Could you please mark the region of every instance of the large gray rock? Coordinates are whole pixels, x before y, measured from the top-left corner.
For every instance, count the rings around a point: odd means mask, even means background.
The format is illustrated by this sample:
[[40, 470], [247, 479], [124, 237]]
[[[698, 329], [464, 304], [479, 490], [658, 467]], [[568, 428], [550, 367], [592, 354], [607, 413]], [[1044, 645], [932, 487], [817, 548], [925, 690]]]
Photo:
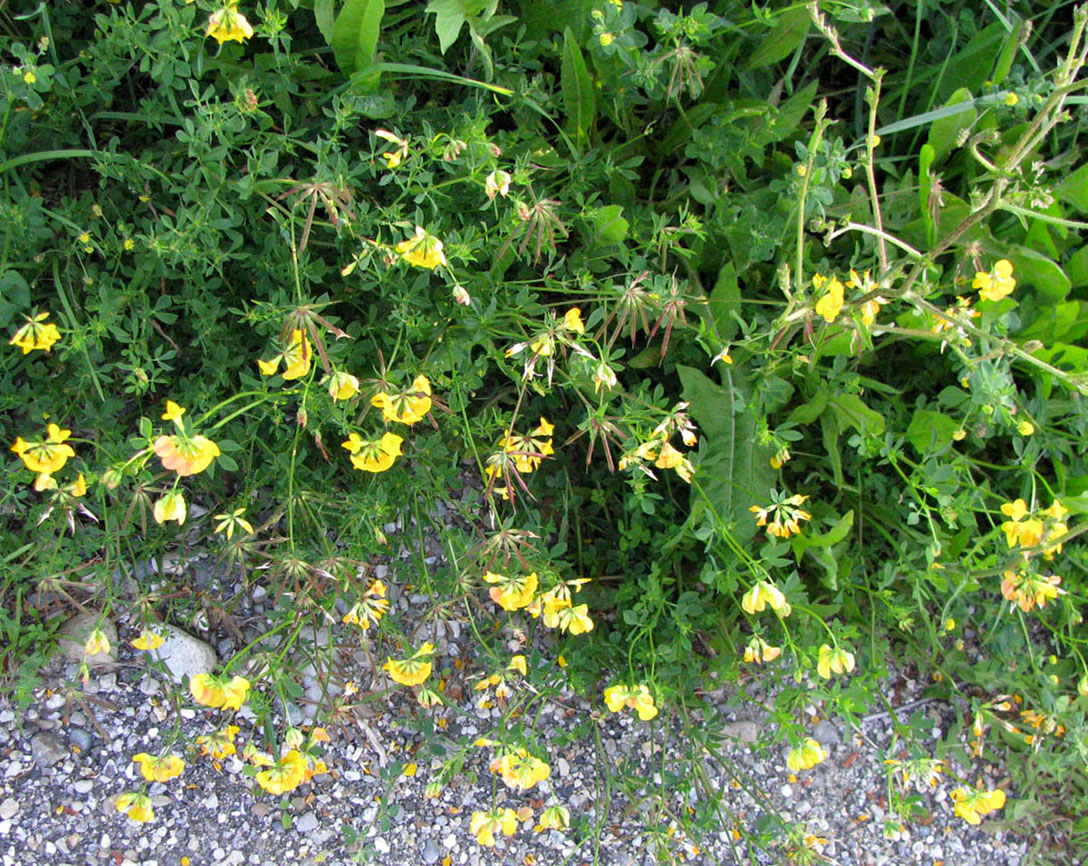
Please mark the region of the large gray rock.
[[185, 676], [192, 677], [200, 673], [211, 673], [217, 664], [217, 657], [214, 649], [205, 642], [172, 625], [162, 624], [153, 628], [166, 639], [162, 645], [148, 653], [155, 659], [161, 660], [172, 677], [176, 682], [181, 683]]
[[[116, 627], [111, 621], [93, 613], [78, 615], [68, 620], [57, 632], [58, 647], [67, 659], [77, 664], [86, 661], [89, 667], [94, 668], [112, 664], [117, 661], [117, 645], [118, 639]], [[84, 652], [84, 646], [89, 635], [96, 628], [101, 628], [111, 644], [109, 652], [86, 656]]]
[[38, 766], [44, 768], [52, 766], [63, 760], [68, 754], [68, 750], [64, 742], [55, 733], [43, 731], [35, 735], [30, 742], [32, 758]]

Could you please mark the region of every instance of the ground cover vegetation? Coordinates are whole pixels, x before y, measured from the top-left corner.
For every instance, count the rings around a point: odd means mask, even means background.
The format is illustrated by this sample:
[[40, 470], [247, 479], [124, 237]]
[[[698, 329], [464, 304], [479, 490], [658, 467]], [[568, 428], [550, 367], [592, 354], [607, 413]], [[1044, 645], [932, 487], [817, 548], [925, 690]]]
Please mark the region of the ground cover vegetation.
[[[660, 726], [695, 718], [709, 683], [774, 684], [764, 742], [789, 745], [789, 771], [802, 774], [827, 756], [806, 728], [806, 706], [847, 721], [889, 703], [882, 683], [907, 664], [957, 716], [936, 742], [919, 716], [899, 723], [888, 767], [893, 824], [926, 816], [913, 782], [947, 786], [960, 818], [1017, 827], [1042, 862], [1088, 851], [1088, 675], [1084, 632], [1088, 321], [1088, 167], [1082, 163], [1087, 9], [1054, 2], [795, 3], [459, 0], [157, 0], [116, 3], [10, 4], [4, 9], [0, 107], [0, 324], [11, 340], [0, 362], [0, 427], [7, 452], [0, 494], [4, 678], [28, 702], [62, 609], [129, 618], [133, 648], [153, 654], [163, 623], [228, 622], [237, 603], [132, 568], [150, 557], [208, 551], [277, 598], [269, 635], [187, 684], [177, 700], [218, 710], [179, 728], [172, 752], [134, 755], [149, 783], [240, 750], [238, 708], [251, 705], [260, 722], [242, 733], [256, 788], [281, 796], [324, 770], [322, 743], [358, 702], [409, 689], [426, 714], [459, 703], [443, 687], [455, 661], [437, 651], [433, 623], [459, 617], [475, 635], [465, 707], [484, 700], [505, 708], [504, 724], [481, 742], [501, 787], [464, 825], [486, 847], [534, 817], [538, 827], [593, 832], [559, 800], [532, 811], [524, 794], [550, 774], [546, 732], [535, 729], [536, 708], [566, 682], [608, 711]], [[288, 652], [308, 624], [367, 651], [376, 690], [331, 676], [316, 728], [289, 728], [280, 710], [301, 691]], [[731, 819], [710, 789], [698, 803], [649, 809], [665, 858]], [[812, 863], [820, 846], [796, 827], [737, 828], [737, 834]], [[690, 767], [714, 758], [712, 729], [688, 723]], [[430, 600], [410, 618], [389, 613], [389, 584]], [[433, 791], [453, 782], [475, 753], [464, 743], [433, 777]], [[143, 788], [117, 801], [134, 821], [154, 818]], [[1002, 787], [978, 787], [980, 763], [1009, 763]], [[84, 651], [105, 652], [106, 633], [94, 630]]]

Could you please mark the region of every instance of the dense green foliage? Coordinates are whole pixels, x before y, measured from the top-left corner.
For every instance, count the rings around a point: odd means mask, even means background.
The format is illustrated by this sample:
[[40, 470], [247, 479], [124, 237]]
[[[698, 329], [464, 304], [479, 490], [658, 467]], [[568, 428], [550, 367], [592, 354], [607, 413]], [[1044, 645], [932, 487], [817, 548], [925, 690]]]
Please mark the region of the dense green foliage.
[[[1004, 819], [1038, 839], [1036, 855], [1062, 862], [1088, 844], [1088, 669], [1081, 612], [1088, 584], [1080, 535], [1088, 506], [1086, 336], [1088, 329], [1088, 166], [1082, 165], [1084, 19], [1070, 4], [937, 2], [783, 4], [456, 0], [274, 0], [260, 7], [165, 1], [42, 5], [7, 10], [2, 78], [0, 328], [28, 346], [47, 320], [61, 330], [50, 350], [9, 348], [0, 361], [0, 438], [13, 449], [0, 492], [6, 665], [26, 695], [47, 628], [42, 595], [181, 620], [193, 599], [149, 585], [125, 599], [115, 575], [152, 554], [214, 550], [279, 596], [283, 634], [366, 593], [357, 567], [407, 547], [390, 580], [431, 596], [436, 610], [555, 629], [571, 683], [593, 695], [609, 682], [647, 686], [661, 709], [692, 706], [708, 675], [734, 681], [757, 655], [778, 690], [770, 736], [801, 744], [806, 703], [848, 719], [877, 704], [897, 655], [959, 713], [936, 753], [974, 787], [974, 762], [1017, 752]], [[37, 486], [28, 456], [55, 421], [75, 455]], [[206, 468], [180, 472], [163, 457], [201, 434], [219, 449]], [[489, 599], [484, 574], [537, 575], [540, 597], [517, 582], [507, 614]], [[419, 642], [385, 619], [362, 638], [407, 657]], [[480, 628], [481, 667], [507, 663], [500, 637]], [[222, 42], [229, 16], [243, 14], [255, 32]], [[374, 394], [427, 408], [391, 417]], [[270, 670], [268, 690], [290, 690], [287, 673]], [[934, 751], [902, 726], [915, 758]], [[924, 808], [903, 795], [902, 820]], [[427, 565], [436, 542], [446, 564]]]

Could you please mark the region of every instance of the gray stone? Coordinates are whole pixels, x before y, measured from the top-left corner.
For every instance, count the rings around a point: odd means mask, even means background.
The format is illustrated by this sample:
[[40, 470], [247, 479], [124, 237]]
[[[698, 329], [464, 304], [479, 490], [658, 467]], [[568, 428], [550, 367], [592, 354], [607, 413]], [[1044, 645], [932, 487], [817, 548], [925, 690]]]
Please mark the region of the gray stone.
[[40, 767], [47, 767], [55, 765], [68, 756], [68, 750], [64, 742], [55, 734], [51, 732], [42, 732], [35, 735], [31, 740], [31, 753], [34, 761]]
[[318, 825], [318, 821], [315, 812], [309, 811], [298, 818], [294, 825], [299, 833], [309, 833], [315, 830]]
[[734, 740], [743, 744], [753, 744], [757, 742], [759, 737], [759, 727], [755, 722], [749, 721], [739, 721], [724, 725], [721, 730], [723, 738]]
[[842, 741], [841, 734], [835, 725], [827, 720], [823, 720], [816, 725], [812, 733], [812, 737], [824, 747], [829, 749], [835, 745], [839, 745]]
[[[117, 662], [117, 646], [118, 640], [116, 627], [112, 622], [96, 613], [78, 614], [66, 622], [58, 631], [58, 647], [67, 659], [77, 664], [85, 661], [92, 669]], [[90, 656], [85, 655], [84, 646], [89, 635], [95, 628], [101, 628], [109, 641], [110, 649], [108, 653], [100, 653]]]
[[0, 802], [0, 819], [8, 820], [14, 817], [18, 812], [20, 808], [20, 803], [11, 797], [9, 797]]
[[421, 852], [421, 858], [425, 864], [435, 864], [440, 858], [442, 853], [440, 849], [433, 840], [428, 839], [424, 845]]
[[161, 660], [175, 681], [180, 684], [185, 676], [192, 677], [200, 673], [209, 673], [216, 667], [217, 659], [214, 649], [205, 642], [172, 625], [164, 624], [155, 629], [166, 639], [163, 644], [151, 653], [152, 657]]
[[82, 779], [73, 783], [73, 790], [80, 794], [85, 795], [91, 792], [94, 787], [94, 782], [90, 779]]
[[92, 737], [90, 732], [82, 728], [77, 728], [73, 727], [68, 729], [68, 737], [71, 744], [79, 747], [81, 751], [85, 752], [91, 747]]

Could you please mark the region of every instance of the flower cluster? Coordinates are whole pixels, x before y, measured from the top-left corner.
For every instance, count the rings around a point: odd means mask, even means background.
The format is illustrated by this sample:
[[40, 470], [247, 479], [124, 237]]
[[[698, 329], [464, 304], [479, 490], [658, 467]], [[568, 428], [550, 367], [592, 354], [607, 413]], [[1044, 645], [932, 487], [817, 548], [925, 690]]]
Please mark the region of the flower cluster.
[[389, 674], [390, 678], [396, 683], [410, 687], [420, 685], [429, 678], [432, 670], [432, 657], [435, 649], [432, 643], [426, 642], [413, 655], [396, 660], [388, 656], [386, 664], [382, 666]]
[[527, 676], [527, 662], [525, 656], [520, 653], [512, 657], [510, 661], [501, 672], [494, 673], [479, 680], [474, 686], [475, 691], [484, 693], [477, 702], [477, 707], [481, 709], [489, 709], [493, 705], [490, 694], [492, 689], [495, 700], [505, 706], [505, 701], [513, 693], [509, 682], [511, 673], [518, 673], [523, 677]]
[[224, 675], [216, 675], [209, 673], [201, 673], [190, 678], [190, 694], [199, 704], [212, 708], [238, 710], [246, 700], [250, 689], [249, 679], [236, 675], [228, 678]]
[[220, 46], [229, 41], [236, 41], [240, 43], [253, 36], [254, 32], [253, 28], [243, 14], [237, 11], [235, 3], [230, 3], [210, 15], [206, 29], [206, 36], [214, 38]]
[[519, 747], [498, 756], [490, 765], [491, 771], [501, 776], [503, 781], [509, 788], [525, 792], [535, 787], [537, 783], [550, 778], [550, 767], [548, 763], [532, 755], [525, 748]]
[[488, 456], [484, 470], [490, 489], [506, 500], [512, 495], [509, 486], [499, 486], [494, 483], [503, 480], [509, 473], [524, 487], [521, 476], [536, 471], [543, 459], [555, 453], [551, 437], [555, 426], [542, 416], [539, 425], [526, 435], [516, 434], [508, 429], [499, 444], [500, 450]]
[[471, 817], [470, 830], [476, 837], [479, 844], [483, 846], [493, 846], [496, 841], [495, 833], [500, 832], [506, 836], [511, 836], [516, 832], [518, 825], [518, 817], [514, 810], [506, 807], [496, 807], [486, 811], [475, 811]]
[[750, 506], [749, 510], [756, 515], [757, 526], [766, 527], [767, 537], [785, 539], [800, 532], [799, 521], [810, 520], [812, 515], [801, 507], [809, 497], [806, 495], [794, 494], [786, 498], [773, 489], [771, 504], [765, 507], [756, 505]]
[[658, 710], [648, 687], [644, 684], [634, 686], [622, 685], [616, 685], [606, 688], [604, 692], [604, 701], [610, 712], [617, 713], [626, 707], [635, 710], [641, 720], [648, 721], [657, 716]]
[[574, 605], [571, 589], [576, 593], [580, 592], [583, 585], [589, 582], [589, 578], [579, 578], [558, 583], [551, 589], [537, 596], [529, 606], [527, 611], [535, 618], [542, 616], [544, 625], [549, 628], [557, 628], [572, 635], [579, 635], [593, 630], [594, 623], [588, 612], [588, 604]]
[[267, 376], [273, 376], [278, 372], [281, 365], [285, 368], [281, 377], [286, 381], [292, 381], [300, 379], [310, 373], [313, 352], [313, 348], [308, 336], [304, 330], [296, 328], [290, 331], [290, 338], [284, 351], [276, 355], [270, 360], [257, 360], [258, 366], [262, 375]]
[[432, 270], [438, 267], [447, 265], [443, 242], [420, 227], [416, 226], [414, 236], [397, 244], [395, 248], [395, 253], [411, 266]]
[[406, 391], [394, 393], [383, 391], [374, 395], [371, 400], [372, 405], [382, 410], [385, 421], [412, 425], [423, 419], [432, 407], [432, 396], [431, 384], [426, 376], [420, 374]]
[[352, 465], [358, 470], [376, 473], [383, 472], [390, 468], [401, 453], [402, 436], [389, 432], [384, 433], [380, 438], [364, 440], [358, 433], [352, 432], [347, 440], [340, 445], [350, 452]]
[[373, 579], [367, 589], [359, 599], [348, 611], [343, 618], [343, 623], [355, 624], [365, 631], [369, 628], [371, 624], [377, 625], [389, 608], [390, 604], [386, 596], [386, 586], [381, 580]]
[[536, 365], [540, 359], [544, 359], [547, 372], [547, 380], [550, 387], [554, 376], [556, 349], [569, 350], [596, 363], [596, 358], [578, 343], [575, 337], [585, 334], [585, 326], [581, 316], [581, 308], [573, 307], [566, 312], [562, 320], [551, 314], [547, 326], [528, 340], [516, 343], [505, 351], [505, 357], [516, 357], [528, 350], [521, 379], [525, 382], [530, 382], [538, 375]]
[[787, 758], [787, 765], [791, 771], [796, 772], [809, 769], [823, 762], [828, 757], [828, 753], [814, 738], [806, 737], [799, 746], [792, 748], [789, 752]]
[[817, 672], [823, 679], [830, 679], [832, 673], [838, 674], [851, 673], [855, 668], [855, 659], [852, 653], [837, 646], [833, 648], [829, 645], [824, 644], [818, 649]]
[[750, 615], [761, 612], [768, 606], [782, 617], [790, 616], [792, 609], [783, 592], [774, 585], [765, 581], [758, 581], [742, 598], [742, 609]]
[[779, 657], [782, 651], [781, 647], [771, 645], [761, 637], [757, 636], [753, 636], [746, 646], [743, 659], [745, 663], [754, 663], [762, 665], [764, 663], [773, 661]]
[[1002, 259], [996, 262], [991, 272], [977, 272], [971, 287], [978, 289], [980, 298], [991, 301], [999, 301], [1011, 294], [1015, 290], [1016, 280], [1012, 278], [1013, 266], [1010, 261]]
[[1036, 512], [1031, 512], [1023, 498], [1001, 505], [1000, 511], [1009, 519], [1001, 524], [1001, 529], [1005, 534], [1008, 547], [1032, 548], [1044, 544], [1043, 556], [1049, 560], [1062, 550], [1061, 538], [1068, 533], [1068, 527], [1064, 520], [1069, 511], [1056, 498], [1050, 507]]
[[24, 355], [36, 350], [51, 351], [52, 346], [60, 340], [60, 333], [56, 325], [45, 321], [50, 317], [50, 312], [42, 312], [32, 317], [26, 316], [26, 324], [19, 328], [9, 341], [9, 345], [19, 346]]
[[1000, 789], [989, 790], [960, 787], [951, 792], [951, 797], [955, 804], [954, 809], [955, 814], [965, 820], [968, 824], [977, 825], [981, 823], [981, 817], [989, 813], [1003, 808], [1006, 802], [1006, 796], [1004, 791]]

